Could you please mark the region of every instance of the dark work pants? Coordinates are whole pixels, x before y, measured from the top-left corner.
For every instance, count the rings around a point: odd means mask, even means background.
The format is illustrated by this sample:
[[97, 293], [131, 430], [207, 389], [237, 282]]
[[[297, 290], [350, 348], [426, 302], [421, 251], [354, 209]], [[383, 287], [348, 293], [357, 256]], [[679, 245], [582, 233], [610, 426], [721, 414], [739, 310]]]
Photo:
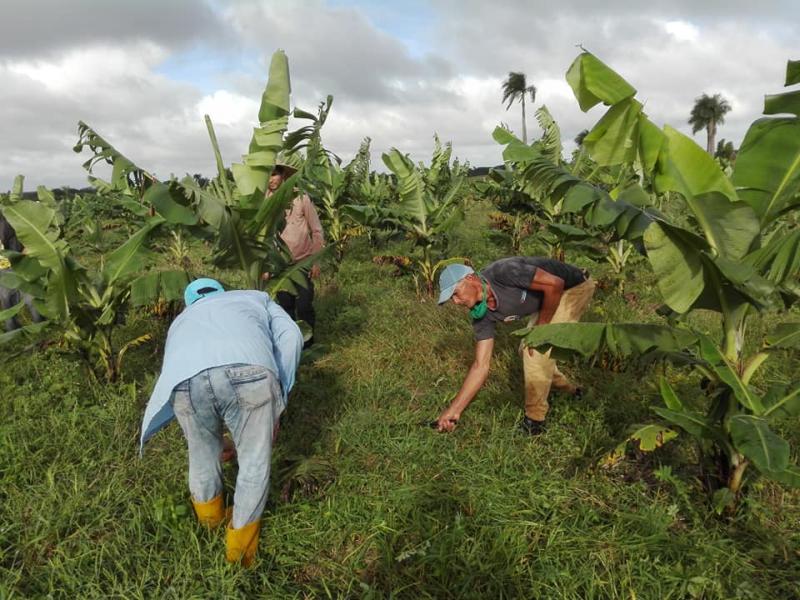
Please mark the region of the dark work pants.
[[305, 274], [306, 287], [304, 288], [297, 285], [297, 294], [296, 296], [285, 291], [281, 291], [276, 294], [276, 302], [295, 320], [302, 320], [309, 324], [313, 329], [315, 322], [315, 312], [313, 306], [314, 290], [314, 286], [312, 281], [308, 274]]

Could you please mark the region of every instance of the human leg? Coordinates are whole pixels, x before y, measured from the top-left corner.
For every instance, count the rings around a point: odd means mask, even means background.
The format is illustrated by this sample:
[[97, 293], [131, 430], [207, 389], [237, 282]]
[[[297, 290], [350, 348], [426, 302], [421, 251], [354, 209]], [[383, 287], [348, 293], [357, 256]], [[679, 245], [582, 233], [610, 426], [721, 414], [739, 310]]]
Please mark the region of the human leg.
[[212, 526], [219, 524], [224, 516], [222, 505], [222, 471], [219, 459], [222, 445], [222, 435], [221, 420], [214, 407], [214, 399], [207, 370], [180, 384], [173, 390], [172, 403], [176, 417], [187, 441], [189, 464], [189, 487], [199, 522]]
[[314, 292], [314, 284], [312, 279], [307, 275], [305, 277], [306, 288], [302, 288], [298, 287], [298, 294], [296, 300], [297, 319], [305, 321], [313, 329], [315, 322], [315, 311], [313, 306]]
[[553, 388], [561, 392], [565, 392], [569, 394], [575, 394], [578, 388], [561, 372], [556, 364], [554, 364], [553, 372], [552, 385]]
[[[578, 322], [588, 307], [597, 285], [593, 279], [587, 279], [586, 281], [564, 292], [554, 315], [550, 323], [561, 323]], [[575, 395], [578, 389], [558, 368], [554, 362], [552, 388]]]
[[543, 354], [531, 348], [526, 348], [522, 350], [523, 362], [523, 369], [525, 393], [525, 416], [534, 421], [545, 421], [549, 408], [548, 398], [553, 379], [553, 375], [555, 368], [555, 362], [549, 357], [549, 353]]
[[244, 365], [236, 365], [215, 370], [214, 387], [221, 411], [235, 443], [239, 467], [236, 485], [232, 518], [226, 533], [226, 556], [231, 563], [242, 560], [245, 565], [249, 564], [256, 552], [260, 527], [260, 518], [266, 503], [271, 463], [272, 433], [277, 414], [280, 385], [273, 373], [264, 367]]
[[275, 296], [275, 300], [286, 312], [291, 318], [296, 320], [295, 312], [296, 302], [296, 296], [285, 291], [278, 291]]

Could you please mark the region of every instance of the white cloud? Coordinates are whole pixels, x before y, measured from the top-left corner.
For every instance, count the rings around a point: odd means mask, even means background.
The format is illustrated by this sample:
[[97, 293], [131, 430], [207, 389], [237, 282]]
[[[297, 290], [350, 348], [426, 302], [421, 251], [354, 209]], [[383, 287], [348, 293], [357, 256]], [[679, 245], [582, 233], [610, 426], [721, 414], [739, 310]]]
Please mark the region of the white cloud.
[[373, 139], [374, 166], [380, 167], [379, 153], [395, 146], [421, 160], [430, 157], [433, 132], [454, 143], [454, 154], [476, 165], [498, 164], [501, 152], [490, 135], [500, 121], [520, 132], [520, 107], [501, 105], [501, 82], [510, 70], [522, 70], [537, 87], [536, 105], [528, 112], [529, 138], [539, 135], [532, 112], [545, 103], [559, 123], [566, 142], [600, 118], [602, 108], [583, 114], [563, 78], [581, 43], [636, 86], [649, 116], [658, 124], [668, 123], [689, 132], [686, 121], [694, 99], [703, 93], [722, 93], [734, 107], [719, 135], [739, 143], [749, 123], [760, 116], [764, 94], [780, 91], [787, 58], [796, 58], [790, 4], [772, 1], [770, 10], [757, 10], [742, 0], [730, 0], [722, 14], [709, 3], [654, 2], [631, 11], [627, 3], [575, 0], [531, 9], [528, 1], [516, 0], [489, 5], [473, 0], [436, 0], [412, 44], [408, 41], [414, 16], [403, 12], [403, 32], [393, 32], [392, 7], [367, 13], [356, 7], [329, 6], [322, 0], [229, 2], [216, 11], [182, 0], [172, 4], [164, 17], [174, 27], [187, 24], [173, 40], [167, 27], [146, 27], [150, 10], [129, 7], [118, 13], [106, 9], [97, 17], [107, 24], [130, 17], [135, 36], [108, 25], [118, 36], [94, 34], [84, 26], [91, 13], [76, 2], [68, 15], [54, 11], [64, 23], [44, 23], [54, 36], [39, 49], [30, 42], [32, 12], [46, 12], [47, 0], [13, 0], [0, 28], [6, 35], [0, 46], [0, 190], [8, 189], [16, 172], [26, 173], [29, 185], [84, 185], [86, 175], [79, 166], [87, 157], [72, 153], [78, 119], [88, 122], [131, 159], [159, 175], [214, 172], [215, 167], [202, 115], [211, 114], [226, 163], [239, 159], [249, 141], [271, 53], [282, 46], [290, 58], [294, 104], [310, 111], [330, 92], [336, 98], [325, 131], [326, 145], [348, 160], [366, 135]]
[[695, 42], [699, 39], [700, 35], [699, 29], [690, 23], [685, 21], [669, 21], [664, 24], [664, 29], [678, 41]]
[[202, 120], [207, 113], [215, 125], [231, 126], [252, 121], [253, 115], [257, 114], [260, 105], [255, 99], [225, 90], [219, 90], [202, 98], [196, 105], [196, 116]]

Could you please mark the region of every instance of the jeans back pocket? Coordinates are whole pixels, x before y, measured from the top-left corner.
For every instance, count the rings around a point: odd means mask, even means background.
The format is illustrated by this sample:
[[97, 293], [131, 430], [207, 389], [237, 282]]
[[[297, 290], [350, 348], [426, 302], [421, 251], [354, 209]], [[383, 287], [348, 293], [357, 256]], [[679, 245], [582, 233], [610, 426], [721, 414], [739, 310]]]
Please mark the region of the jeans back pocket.
[[239, 403], [242, 408], [252, 409], [260, 407], [275, 398], [274, 394], [276, 379], [273, 373], [265, 367], [254, 365], [240, 365], [226, 368], [226, 373]]

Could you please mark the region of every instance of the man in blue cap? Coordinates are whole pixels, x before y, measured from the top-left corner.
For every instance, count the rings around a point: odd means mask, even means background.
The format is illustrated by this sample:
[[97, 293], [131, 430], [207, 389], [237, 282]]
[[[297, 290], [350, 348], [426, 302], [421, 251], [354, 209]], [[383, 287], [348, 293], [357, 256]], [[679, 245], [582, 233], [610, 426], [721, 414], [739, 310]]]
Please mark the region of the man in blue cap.
[[232, 514], [226, 530], [226, 558], [231, 562], [251, 563], [257, 548], [261, 517], [267, 498], [272, 447], [280, 415], [286, 406], [288, 394], [294, 383], [303, 343], [299, 328], [286, 312], [265, 293], [257, 291], [225, 291], [218, 281], [204, 278], [191, 282], [185, 291], [186, 307], [170, 326], [166, 342], [162, 370], [146, 409], [142, 427], [141, 446], [157, 431], [176, 418], [187, 440], [189, 464], [189, 486], [198, 520], [209, 527], [216, 527], [226, 520], [220, 457], [223, 446], [223, 423], [231, 433], [238, 457], [238, 470]]
[[[476, 343], [475, 358], [459, 391], [449, 406], [441, 414], [436, 422], [438, 431], [452, 431], [464, 411], [487, 379], [493, 350], [496, 323], [515, 321], [527, 316], [531, 316], [531, 325], [578, 321], [587, 307], [595, 289], [595, 284], [586, 271], [559, 261], [542, 257], [512, 257], [493, 262], [479, 273], [464, 264], [453, 264], [446, 267], [439, 278], [439, 305], [451, 300], [456, 304], [469, 307]], [[524, 432], [535, 435], [544, 431], [545, 418], [549, 409], [548, 398], [551, 387], [576, 396], [580, 391], [558, 369], [549, 355], [521, 346], [525, 384], [525, 415], [520, 425]]]

